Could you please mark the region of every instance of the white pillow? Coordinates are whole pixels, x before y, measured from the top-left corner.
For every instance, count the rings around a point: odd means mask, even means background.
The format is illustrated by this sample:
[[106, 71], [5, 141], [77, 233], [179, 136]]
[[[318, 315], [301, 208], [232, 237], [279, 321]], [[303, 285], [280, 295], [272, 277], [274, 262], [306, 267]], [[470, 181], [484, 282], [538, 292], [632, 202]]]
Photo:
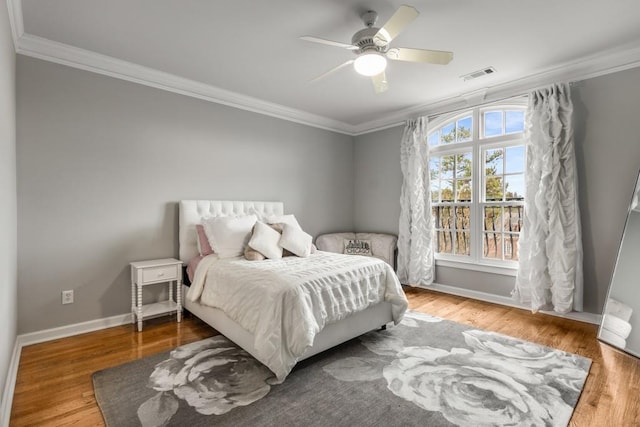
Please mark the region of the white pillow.
[[294, 226], [299, 229], [302, 230], [302, 229], [298, 222], [296, 218], [293, 214], [289, 214], [285, 215], [281, 215], [265, 217], [263, 222], [270, 224], [278, 223], [287, 224]]
[[300, 257], [306, 257], [310, 255], [312, 243], [312, 236], [303, 231], [301, 228], [285, 223], [283, 229], [282, 236], [279, 243], [281, 247]]
[[249, 241], [248, 245], [255, 250], [259, 252], [267, 258], [272, 259], [278, 259], [282, 258], [283, 248], [278, 244], [281, 237], [280, 233], [263, 222], [257, 221], [254, 226], [253, 233]]
[[251, 235], [251, 231], [257, 220], [256, 215], [246, 215], [248, 216], [224, 217], [212, 217], [203, 219], [203, 226], [212, 249], [221, 258], [228, 258], [242, 255]]

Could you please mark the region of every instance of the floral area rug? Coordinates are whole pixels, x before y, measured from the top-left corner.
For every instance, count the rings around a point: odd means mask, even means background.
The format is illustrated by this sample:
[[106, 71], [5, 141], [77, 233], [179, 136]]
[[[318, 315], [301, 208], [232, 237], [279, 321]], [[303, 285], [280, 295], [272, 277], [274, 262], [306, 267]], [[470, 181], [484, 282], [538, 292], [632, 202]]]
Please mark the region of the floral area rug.
[[179, 347], [172, 351], [94, 373], [93, 377], [96, 397], [108, 427], [137, 426], [504, 426], [564, 426], [568, 424], [588, 374], [591, 361], [580, 356], [415, 312], [408, 312], [400, 325], [381, 331], [374, 331], [298, 364], [284, 383], [275, 385], [270, 371], [221, 335]]

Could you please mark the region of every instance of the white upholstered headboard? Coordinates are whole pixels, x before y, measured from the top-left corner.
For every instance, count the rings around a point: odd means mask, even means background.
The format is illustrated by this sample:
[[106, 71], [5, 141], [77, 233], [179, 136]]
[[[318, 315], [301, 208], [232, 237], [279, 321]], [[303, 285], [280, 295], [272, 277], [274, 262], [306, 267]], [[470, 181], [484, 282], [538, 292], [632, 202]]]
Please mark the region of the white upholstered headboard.
[[200, 223], [202, 217], [211, 216], [219, 216], [253, 214], [267, 216], [284, 214], [284, 207], [282, 202], [242, 201], [220, 201], [198, 200], [182, 200], [179, 205], [179, 255], [181, 260], [186, 263], [193, 258], [198, 255], [196, 236], [195, 225]]

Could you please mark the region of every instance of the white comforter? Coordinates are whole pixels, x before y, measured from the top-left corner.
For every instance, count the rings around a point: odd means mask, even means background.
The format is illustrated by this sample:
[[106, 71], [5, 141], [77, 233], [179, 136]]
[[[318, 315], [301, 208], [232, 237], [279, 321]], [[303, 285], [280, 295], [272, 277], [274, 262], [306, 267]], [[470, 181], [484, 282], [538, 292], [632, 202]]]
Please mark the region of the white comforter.
[[222, 309], [229, 317], [255, 336], [254, 345], [260, 360], [275, 373], [279, 381], [284, 380], [299, 358], [313, 344], [315, 335], [327, 325], [383, 301], [391, 302], [393, 320], [397, 325], [407, 308], [407, 300], [395, 273], [388, 264], [375, 258], [319, 252], [306, 258], [286, 257], [280, 260], [248, 261], [243, 258], [235, 258], [218, 260], [216, 256], [210, 256], [202, 260], [196, 271], [194, 280], [187, 294], [189, 300]]

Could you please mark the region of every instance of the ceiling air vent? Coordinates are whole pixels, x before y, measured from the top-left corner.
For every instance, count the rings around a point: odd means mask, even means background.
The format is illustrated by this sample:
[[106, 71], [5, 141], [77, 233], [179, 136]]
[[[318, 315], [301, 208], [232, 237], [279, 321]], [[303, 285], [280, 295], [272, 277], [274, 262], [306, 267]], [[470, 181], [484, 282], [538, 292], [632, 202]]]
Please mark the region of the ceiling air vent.
[[461, 78], [465, 81], [466, 81], [480, 77], [490, 74], [492, 74], [496, 72], [495, 68], [491, 67], [487, 67], [485, 68], [459, 77]]

